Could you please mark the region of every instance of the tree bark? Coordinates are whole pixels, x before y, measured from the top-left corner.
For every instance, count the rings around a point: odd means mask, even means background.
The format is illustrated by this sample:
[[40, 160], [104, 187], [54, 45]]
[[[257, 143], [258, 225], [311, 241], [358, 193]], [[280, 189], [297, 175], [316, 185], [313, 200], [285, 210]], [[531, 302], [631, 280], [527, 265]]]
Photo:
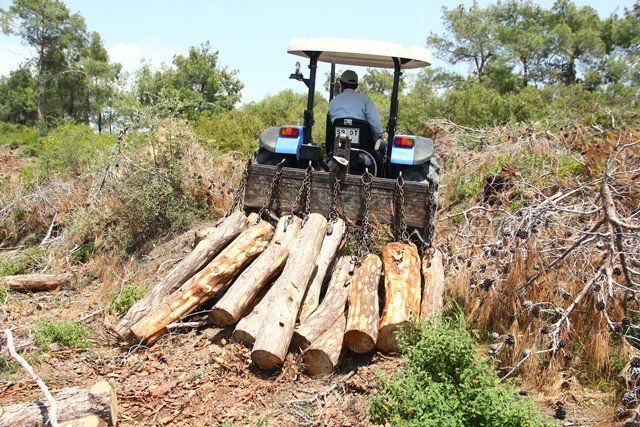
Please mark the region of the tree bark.
[[248, 315], [242, 318], [238, 323], [232, 334], [232, 338], [243, 343], [249, 347], [253, 346], [254, 342], [269, 308], [269, 302], [279, 290], [272, 285], [260, 301], [255, 306]]
[[298, 217], [294, 217], [289, 224], [287, 217], [282, 217], [279, 221], [273, 238], [266, 249], [235, 281], [222, 298], [218, 301], [209, 314], [211, 321], [218, 326], [226, 326], [236, 323], [247, 310], [251, 303], [262, 288], [272, 280], [281, 270], [289, 254], [290, 248], [301, 227], [301, 221]]
[[429, 265], [429, 260], [424, 258], [422, 262], [422, 273], [424, 281], [424, 286], [420, 311], [420, 319], [433, 319], [437, 320], [441, 318], [443, 307], [443, 297], [445, 286], [445, 279], [442, 253], [436, 249]]
[[322, 302], [314, 312], [303, 321], [296, 329], [293, 339], [294, 346], [304, 349], [317, 339], [336, 321], [345, 310], [346, 303], [349, 291], [350, 279], [349, 271], [351, 263], [351, 256], [342, 256], [335, 263], [326, 294]]
[[251, 357], [254, 363], [262, 369], [273, 369], [283, 364], [293, 335], [295, 324], [305, 292], [313, 275], [327, 226], [327, 221], [321, 214], [310, 214], [291, 250], [291, 254], [285, 265], [282, 273], [273, 286], [276, 290], [268, 301], [267, 311], [255, 341]]
[[167, 276], [157, 284], [147, 296], [136, 302], [120, 321], [114, 329], [119, 336], [126, 340], [136, 339], [131, 332], [131, 327], [162, 302], [162, 300], [176, 290], [211, 261], [219, 252], [248, 227], [251, 218], [247, 218], [242, 212], [236, 211], [226, 218], [217, 226], [215, 231], [199, 242], [194, 250], [171, 270]]
[[[73, 387], [64, 389], [55, 395], [58, 408], [57, 418], [60, 426], [69, 425], [87, 426], [92, 425], [100, 425], [115, 426], [117, 419], [117, 401], [116, 392], [106, 381], [102, 381], [89, 388]], [[4, 406], [0, 412], [0, 426], [43, 426], [48, 425], [47, 412], [45, 408], [47, 402], [40, 400], [30, 403], [21, 403]], [[91, 424], [90, 420], [97, 420], [103, 424]]]
[[12, 290], [19, 291], [51, 291], [56, 290], [61, 286], [68, 285], [74, 281], [74, 275], [70, 273], [66, 273], [62, 274], [30, 274], [11, 276], [7, 276], [0, 278], [0, 284], [7, 286]]
[[163, 332], [168, 324], [178, 320], [211, 298], [233, 279], [237, 273], [255, 257], [263, 251], [273, 235], [273, 228], [267, 221], [262, 221], [257, 224], [248, 228], [218, 255], [212, 262], [186, 282], [177, 290], [158, 305], [154, 307], [140, 320], [131, 329], [136, 339], [146, 341], [150, 338], [157, 338], [159, 333]]
[[300, 322], [304, 322], [319, 305], [322, 286], [328, 270], [343, 240], [346, 230], [346, 224], [342, 219], [338, 219], [332, 226], [332, 230], [331, 234], [324, 237], [320, 253], [317, 262], [317, 269], [314, 277], [308, 289], [303, 302], [299, 316]]
[[378, 287], [382, 270], [382, 262], [376, 254], [369, 254], [355, 271], [351, 280], [348, 302], [349, 307], [346, 326], [345, 339], [345, 345], [352, 351], [356, 353], [366, 353], [375, 349], [376, 342], [378, 335], [379, 310]]
[[343, 344], [346, 321], [346, 313], [342, 312], [338, 317], [331, 327], [324, 331], [320, 337], [312, 343], [310, 347], [303, 353], [303, 361], [311, 375], [316, 376], [322, 376], [331, 374], [336, 368], [338, 364]]
[[377, 347], [384, 352], [395, 352], [399, 350], [395, 333], [401, 328], [407, 327], [411, 321], [418, 319], [420, 312], [421, 283], [420, 260], [416, 245], [397, 242], [392, 242], [382, 248], [382, 258], [385, 275], [385, 305], [378, 333]]

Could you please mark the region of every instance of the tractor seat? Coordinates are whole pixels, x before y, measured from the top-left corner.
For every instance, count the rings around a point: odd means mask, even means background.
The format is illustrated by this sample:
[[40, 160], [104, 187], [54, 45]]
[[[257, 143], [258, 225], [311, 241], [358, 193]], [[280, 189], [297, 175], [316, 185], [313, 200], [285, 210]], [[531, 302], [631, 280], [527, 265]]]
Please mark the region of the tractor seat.
[[338, 130], [341, 133], [346, 133], [352, 140], [351, 147], [364, 150], [370, 153], [374, 152], [375, 141], [373, 135], [370, 124], [366, 121], [352, 118], [341, 118], [334, 120], [330, 127], [329, 133], [327, 136], [326, 150], [328, 154], [332, 152]]

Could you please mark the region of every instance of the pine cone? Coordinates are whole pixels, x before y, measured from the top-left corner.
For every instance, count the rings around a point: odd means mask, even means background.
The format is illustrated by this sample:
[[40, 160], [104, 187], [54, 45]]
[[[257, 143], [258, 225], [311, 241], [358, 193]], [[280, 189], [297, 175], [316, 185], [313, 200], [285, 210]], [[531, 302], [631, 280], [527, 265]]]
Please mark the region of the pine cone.
[[560, 401], [556, 405], [555, 418], [559, 420], [563, 420], [565, 419], [567, 414], [566, 410], [564, 406]]
[[531, 312], [532, 316], [537, 317], [540, 313], [540, 306], [536, 305], [531, 308]]
[[504, 343], [511, 346], [515, 344], [515, 337], [512, 335], [514, 334], [508, 334], [505, 338], [505, 339]]
[[631, 367], [636, 368], [640, 368], [640, 358], [633, 356], [630, 363]]
[[604, 301], [600, 300], [596, 303], [596, 306], [597, 310], [601, 311], [605, 309], [606, 307]]
[[620, 276], [622, 273], [622, 269], [619, 267], [615, 267], [613, 270], [613, 274], [617, 276]]
[[540, 330], [541, 334], [542, 334], [546, 335], [550, 333], [550, 328], [547, 326], [543, 326]]

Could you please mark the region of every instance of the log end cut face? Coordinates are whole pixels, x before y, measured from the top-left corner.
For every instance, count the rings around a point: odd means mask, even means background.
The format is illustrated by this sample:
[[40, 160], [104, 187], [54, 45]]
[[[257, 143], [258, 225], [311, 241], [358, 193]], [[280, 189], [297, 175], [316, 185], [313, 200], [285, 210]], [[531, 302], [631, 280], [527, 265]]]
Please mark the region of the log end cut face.
[[222, 327], [228, 326], [237, 322], [233, 315], [226, 310], [218, 307], [213, 307], [209, 314], [209, 317], [212, 323], [217, 326]]
[[386, 353], [394, 353], [399, 352], [399, 347], [397, 339], [397, 333], [402, 330], [407, 330], [410, 326], [410, 322], [404, 322], [400, 323], [389, 324], [384, 326], [379, 330], [377, 342], [376, 344], [377, 348]]
[[236, 329], [232, 334], [232, 338], [237, 341], [241, 342], [247, 346], [252, 347], [255, 341], [255, 337], [252, 335], [242, 330]]
[[336, 369], [330, 358], [324, 351], [314, 349], [310, 349], [303, 354], [303, 362], [306, 366], [309, 373], [313, 376], [323, 376], [330, 375]]
[[267, 370], [273, 370], [278, 368], [283, 365], [284, 361], [277, 356], [270, 352], [265, 350], [258, 349], [253, 351], [251, 355], [252, 360], [259, 368]]
[[350, 330], [345, 333], [344, 340], [345, 345], [353, 352], [361, 354], [370, 352], [374, 350], [376, 346], [375, 341], [367, 334], [357, 330]]

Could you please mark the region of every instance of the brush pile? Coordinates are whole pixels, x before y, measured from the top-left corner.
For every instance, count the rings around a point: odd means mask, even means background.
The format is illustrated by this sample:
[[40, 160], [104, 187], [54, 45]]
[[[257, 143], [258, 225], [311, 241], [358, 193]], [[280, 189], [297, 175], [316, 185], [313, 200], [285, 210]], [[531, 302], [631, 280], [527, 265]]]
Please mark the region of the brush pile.
[[448, 275], [448, 291], [464, 310], [468, 321], [487, 334], [489, 355], [497, 359], [503, 380], [517, 374], [549, 395], [559, 395], [575, 386], [578, 381], [591, 381], [595, 378], [621, 379], [628, 389], [621, 402], [620, 419], [629, 422], [640, 421], [637, 409], [640, 383], [639, 325], [640, 241], [640, 132], [627, 130], [605, 131], [596, 127], [572, 127], [559, 135], [529, 130], [514, 132], [507, 129], [453, 131], [464, 135], [466, 144], [474, 144], [476, 152], [453, 159], [445, 198], [451, 203], [441, 209], [437, 236], [446, 236], [442, 244]]
[[[437, 316], [441, 313], [444, 274], [439, 254], [432, 265], [420, 258], [416, 245], [403, 242], [392, 242], [382, 248], [381, 257], [370, 253], [362, 259], [346, 255], [347, 226], [340, 217], [332, 221], [317, 213], [306, 214], [303, 219], [293, 215], [283, 216], [273, 225], [254, 214], [248, 216], [236, 209], [222, 219], [175, 268], [158, 283], [148, 295], [133, 306], [114, 329], [121, 337], [132, 342], [153, 343], [167, 331], [167, 327], [211, 301], [216, 302], [208, 311], [209, 321], [219, 327], [236, 325], [232, 337], [252, 347], [251, 359], [262, 369], [273, 369], [282, 366], [290, 349], [301, 351], [304, 364], [312, 375], [327, 375], [335, 370], [344, 348], [357, 353], [364, 353], [379, 349], [385, 352], [398, 352], [395, 332], [421, 317]], [[384, 274], [383, 299], [379, 301], [379, 285]], [[428, 280], [422, 290], [422, 277]]]

